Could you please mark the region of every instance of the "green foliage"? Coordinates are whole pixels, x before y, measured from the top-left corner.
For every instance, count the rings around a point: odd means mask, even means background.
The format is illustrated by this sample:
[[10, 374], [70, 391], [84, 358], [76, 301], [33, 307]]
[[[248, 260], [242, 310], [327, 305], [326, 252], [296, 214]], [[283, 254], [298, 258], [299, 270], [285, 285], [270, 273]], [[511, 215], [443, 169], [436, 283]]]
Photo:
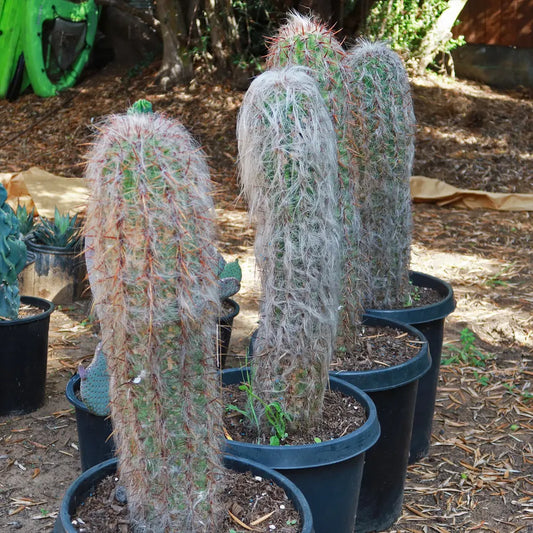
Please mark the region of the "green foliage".
[[[373, 40], [387, 40], [393, 48], [407, 57], [417, 57], [423, 39], [433, 26], [439, 16], [447, 6], [447, 0], [378, 0], [371, 9], [364, 26], [364, 35]], [[464, 38], [454, 39], [450, 38], [445, 44], [442, 51], [448, 52], [464, 43]]]
[[261, 431], [260, 415], [255, 408], [257, 404], [261, 405], [263, 409], [263, 415], [266, 419], [273, 433], [270, 437], [270, 445], [279, 446], [288, 435], [287, 430], [287, 424], [293, 420], [290, 414], [286, 412], [278, 401], [274, 401], [267, 403], [254, 392], [252, 380], [249, 375], [246, 380], [239, 386], [239, 390], [244, 391], [247, 396], [246, 410], [234, 405], [225, 406], [228, 411], [235, 411], [243, 415], [248, 422], [255, 428], [259, 435]]
[[20, 233], [24, 236], [28, 235], [34, 227], [34, 217], [35, 211], [33, 208], [29, 214], [26, 207], [27, 206], [18, 204], [16, 214], [19, 224]]
[[476, 336], [469, 328], [465, 328], [461, 331], [459, 340], [460, 344], [459, 348], [450, 344], [446, 344], [444, 348], [448, 353], [448, 357], [443, 358], [442, 363], [443, 365], [462, 364], [484, 368], [488, 359], [490, 359], [490, 355], [484, 353], [475, 346]]
[[16, 215], [11, 207], [6, 203], [7, 195], [6, 189], [0, 184], [0, 319], [16, 319], [18, 315], [20, 300], [19, 290], [17, 277], [24, 267], [26, 263], [27, 254], [26, 247], [20, 236], [19, 222]]
[[77, 214], [70, 216], [69, 213], [61, 214], [56, 206], [53, 221], [45, 217], [39, 217], [39, 221], [34, 228], [33, 235], [35, 240], [38, 244], [55, 247], [65, 248], [74, 250], [80, 248], [81, 244], [81, 225]]
[[476, 380], [481, 386], [485, 387], [485, 386], [489, 385], [490, 381], [490, 375], [488, 375], [482, 374], [476, 371], [473, 372], [473, 373]]

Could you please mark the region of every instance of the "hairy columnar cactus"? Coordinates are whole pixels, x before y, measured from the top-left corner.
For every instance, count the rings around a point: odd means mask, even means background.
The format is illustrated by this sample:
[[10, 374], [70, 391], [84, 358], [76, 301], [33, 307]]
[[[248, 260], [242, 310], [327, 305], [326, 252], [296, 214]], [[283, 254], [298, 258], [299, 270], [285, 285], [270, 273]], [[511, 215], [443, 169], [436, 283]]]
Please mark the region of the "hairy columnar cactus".
[[359, 275], [365, 277], [363, 303], [366, 308], [386, 308], [402, 307], [409, 300], [409, 268], [412, 225], [410, 187], [410, 178], [414, 154], [415, 119], [407, 74], [399, 56], [383, 43], [363, 41], [349, 51], [345, 61], [351, 74], [350, 85], [352, 116], [350, 137], [353, 141], [350, 151], [351, 165], [357, 173], [358, 195], [363, 229], [359, 249], [366, 267]]
[[345, 51], [335, 37], [335, 32], [317, 19], [292, 12], [289, 16], [287, 23], [281, 27], [270, 41], [266, 65], [273, 68], [288, 65], [301, 65], [310, 69], [309, 73], [316, 81], [332, 118], [337, 136], [337, 144], [339, 168], [339, 206], [338, 213], [343, 223], [343, 247], [340, 327], [340, 344], [347, 349], [353, 349], [357, 332], [352, 326], [360, 321], [362, 310], [361, 261], [358, 248], [361, 229], [361, 224], [357, 201], [357, 185], [349, 153], [349, 147], [352, 143], [349, 135], [353, 130], [350, 124], [350, 102], [351, 98], [349, 80], [350, 74], [345, 61]]
[[25, 244], [20, 237], [19, 224], [18, 218], [11, 207], [6, 203], [7, 195], [6, 189], [0, 184], [0, 319], [17, 319], [20, 305], [20, 297], [17, 277], [24, 267], [26, 263], [27, 253]]
[[252, 83], [244, 99], [238, 119], [237, 132], [242, 186], [257, 228], [255, 251], [262, 289], [260, 321], [252, 365], [254, 391], [266, 402], [278, 401], [292, 419], [289, 430], [305, 429], [321, 415], [324, 393], [328, 383], [328, 370], [335, 342], [340, 288], [340, 226], [336, 211], [336, 194], [338, 173], [336, 139], [333, 125], [316, 83], [301, 67], [291, 67], [280, 71], [267, 71]]
[[85, 231], [91, 245], [92, 287], [102, 330], [102, 349], [108, 356], [111, 411], [117, 444], [121, 479], [127, 488], [129, 508], [136, 530], [157, 533], [174, 531], [211, 533], [218, 530], [216, 519], [217, 500], [216, 482], [220, 468], [219, 447], [221, 407], [218, 401], [214, 346], [219, 303], [216, 274], [216, 256], [212, 253], [214, 234], [214, 214], [208, 171], [203, 154], [182, 125], [148, 111], [145, 105], [136, 105], [128, 114], [111, 116], [101, 127], [99, 135], [89, 155], [86, 176], [90, 190]]

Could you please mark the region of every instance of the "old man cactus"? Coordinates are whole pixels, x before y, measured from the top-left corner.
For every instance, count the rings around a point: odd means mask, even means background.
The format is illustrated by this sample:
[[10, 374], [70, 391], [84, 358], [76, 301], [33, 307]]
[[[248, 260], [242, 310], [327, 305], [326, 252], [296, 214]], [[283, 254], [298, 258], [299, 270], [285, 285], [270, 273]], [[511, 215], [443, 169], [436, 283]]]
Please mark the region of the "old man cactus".
[[203, 154], [182, 125], [151, 112], [148, 102], [140, 102], [126, 114], [112, 116], [101, 126], [99, 135], [90, 153], [86, 176], [90, 190], [85, 233], [90, 238], [93, 276], [91, 284], [102, 329], [102, 349], [107, 354], [110, 379], [110, 403], [122, 479], [127, 489], [130, 514], [137, 530], [150, 532], [179, 531], [210, 533], [217, 530], [216, 515], [217, 473], [220, 469], [219, 438], [221, 434], [221, 409], [218, 401], [214, 350], [216, 321], [219, 311], [216, 254], [212, 253], [214, 236], [214, 212], [208, 171]]

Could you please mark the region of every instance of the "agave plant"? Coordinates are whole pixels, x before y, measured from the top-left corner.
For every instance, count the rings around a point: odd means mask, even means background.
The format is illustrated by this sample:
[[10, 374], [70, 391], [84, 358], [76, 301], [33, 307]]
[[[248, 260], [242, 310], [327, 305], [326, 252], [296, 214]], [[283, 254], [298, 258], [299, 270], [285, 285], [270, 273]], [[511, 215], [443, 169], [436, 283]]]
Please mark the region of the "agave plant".
[[20, 238], [19, 222], [16, 215], [11, 207], [6, 203], [7, 195], [6, 189], [0, 184], [0, 319], [17, 319], [20, 305], [20, 297], [17, 277], [24, 267], [26, 263], [27, 252], [25, 243]]
[[18, 204], [16, 211], [16, 215], [19, 222], [19, 227], [21, 235], [25, 238], [33, 230], [35, 222], [35, 209], [32, 209], [29, 213], [25, 205]]
[[81, 225], [76, 214], [72, 216], [67, 213], [61, 214], [56, 206], [53, 221], [45, 217], [40, 217], [33, 231], [33, 235], [36, 242], [43, 245], [71, 249], [79, 248], [81, 240]]

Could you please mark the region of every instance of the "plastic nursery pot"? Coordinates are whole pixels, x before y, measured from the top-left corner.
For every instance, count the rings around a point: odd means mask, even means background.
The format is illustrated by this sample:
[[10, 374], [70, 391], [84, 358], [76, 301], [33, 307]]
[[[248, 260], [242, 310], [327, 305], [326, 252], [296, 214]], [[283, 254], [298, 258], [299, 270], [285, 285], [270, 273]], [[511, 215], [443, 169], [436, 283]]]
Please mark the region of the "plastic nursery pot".
[[[59, 513], [52, 533], [76, 533], [77, 529], [72, 526], [71, 518], [76, 509], [90, 494], [98, 483], [106, 477], [115, 473], [117, 469], [117, 459], [111, 459], [94, 466], [86, 471], [70, 485], [61, 503]], [[275, 471], [255, 462], [225, 455], [223, 461], [226, 468], [240, 472], [251, 471], [253, 475], [257, 475], [272, 481], [284, 489], [288, 497], [299, 512], [302, 524], [300, 533], [314, 533], [311, 510], [307, 501], [299, 489], [289, 480]]]
[[20, 290], [25, 294], [46, 298], [57, 304], [71, 304], [82, 295], [85, 285], [86, 271], [85, 262], [79, 249], [69, 249], [38, 244], [33, 238], [28, 238], [26, 242], [31, 261], [26, 266], [19, 276]]
[[238, 304], [233, 300], [228, 298], [223, 301], [223, 305], [226, 305], [231, 308], [227, 313], [219, 317], [218, 322], [218, 344], [219, 364], [220, 368], [224, 368], [231, 338], [233, 322], [235, 317], [239, 314], [240, 308]]
[[80, 457], [82, 472], [97, 464], [102, 462], [115, 456], [115, 444], [112, 434], [113, 430], [110, 417], [97, 415], [90, 412], [79, 396], [80, 384], [80, 375], [76, 374], [68, 381], [66, 389], [66, 396], [68, 400], [75, 409]]
[[0, 416], [22, 414], [31, 412], [39, 408], [44, 404], [47, 366], [48, 339], [50, 315], [54, 308], [53, 303], [40, 298], [22, 296], [21, 303], [39, 308], [42, 312], [34, 316], [12, 320], [0, 320]]
[[444, 281], [432, 276], [418, 272], [410, 272], [410, 280], [414, 286], [431, 288], [437, 291], [443, 298], [439, 301], [430, 305], [401, 309], [385, 310], [367, 309], [366, 314], [402, 322], [414, 326], [426, 337], [432, 362], [430, 369], [423, 378], [419, 380], [410, 451], [409, 464], [413, 464], [428, 455], [431, 441], [431, 436], [442, 349], [445, 318], [455, 310], [455, 304], [452, 286]]
[[340, 371], [333, 374], [365, 391], [375, 403], [382, 433], [376, 444], [367, 452], [361, 485], [355, 529], [356, 533], [387, 530], [401, 514], [416, 399], [419, 379], [428, 371], [431, 365], [427, 342], [423, 335], [413, 327], [393, 321], [364, 315], [362, 324], [370, 326], [389, 326], [408, 333], [421, 341], [419, 352], [410, 360], [395, 366], [365, 371]]
[[[302, 492], [310, 505], [316, 533], [352, 533], [354, 527], [365, 453], [378, 439], [380, 430], [375, 407], [372, 401], [365, 393], [353, 386], [335, 377], [330, 377], [331, 389], [353, 397], [364, 406], [368, 420], [357, 430], [337, 439], [305, 445], [276, 446], [262, 445], [228, 440], [224, 440], [224, 451], [228, 454], [258, 462], [276, 470], [290, 479]], [[227, 369], [222, 372], [223, 385], [239, 384], [247, 373], [247, 369]]]

